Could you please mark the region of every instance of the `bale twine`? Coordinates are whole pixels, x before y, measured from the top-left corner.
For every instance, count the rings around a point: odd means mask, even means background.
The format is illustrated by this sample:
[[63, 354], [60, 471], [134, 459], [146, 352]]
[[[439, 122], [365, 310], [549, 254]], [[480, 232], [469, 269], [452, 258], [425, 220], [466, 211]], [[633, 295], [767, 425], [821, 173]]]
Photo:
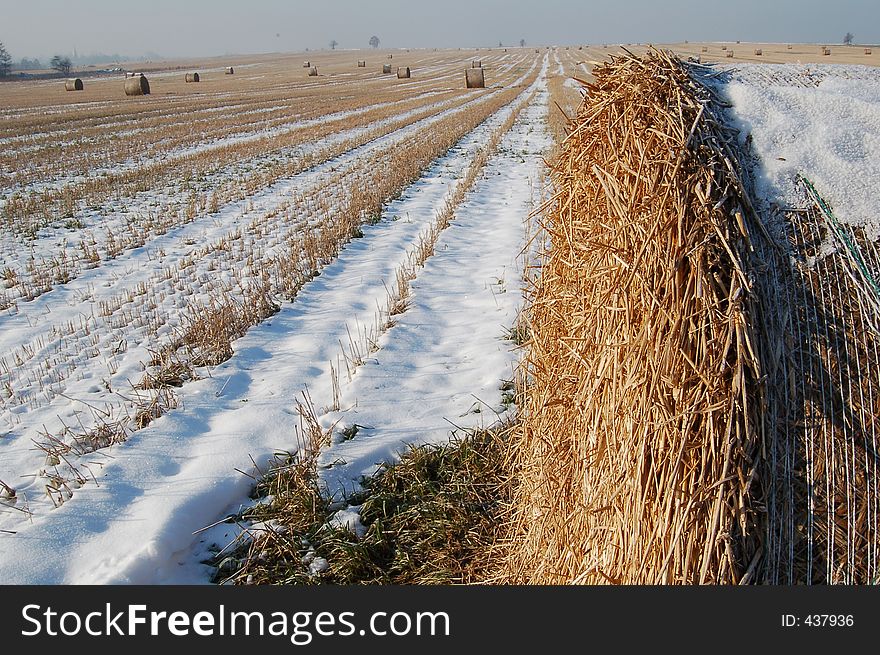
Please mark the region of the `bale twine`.
[[392, 66], [389, 64], [384, 64], [382, 68], [382, 73], [385, 74], [391, 74], [392, 72]]
[[125, 95], [132, 96], [146, 95], [150, 94], [150, 87], [147, 78], [142, 74], [136, 74], [131, 77], [126, 79], [124, 85]]
[[366, 61], [364, 60], [358, 60], [357, 65], [359, 67], [366, 67]]
[[398, 79], [405, 79], [411, 77], [411, 72], [409, 67], [398, 67], [397, 71], [397, 75]]
[[82, 80], [79, 78], [75, 78], [66, 80], [65, 85], [65, 91], [83, 91], [84, 87]]
[[195, 83], [200, 82], [200, 77], [199, 73], [195, 72], [193, 73], [189, 73], [185, 74], [185, 83]]
[[482, 68], [471, 68], [466, 70], [466, 88], [470, 89], [473, 88], [485, 88], [485, 83], [484, 72]]
[[308, 76], [317, 76], [318, 74], [317, 68], [315, 67], [311, 67], [308, 72]]
[[755, 49], [753, 53], [757, 56], [762, 56], [762, 49]]
[[230, 67], [226, 67], [225, 74], [230, 75], [234, 74], [234, 70], [232, 66], [228, 66]]
[[311, 65], [310, 61], [304, 61], [303, 64], [303, 68], [310, 68], [311, 66]]

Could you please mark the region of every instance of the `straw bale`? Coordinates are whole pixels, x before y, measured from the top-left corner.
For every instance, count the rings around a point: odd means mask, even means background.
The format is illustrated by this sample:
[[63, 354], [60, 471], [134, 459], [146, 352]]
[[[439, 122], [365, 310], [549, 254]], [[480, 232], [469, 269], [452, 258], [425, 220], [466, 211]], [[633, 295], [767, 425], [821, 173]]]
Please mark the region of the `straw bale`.
[[471, 68], [466, 70], [466, 88], [485, 88], [485, 83], [484, 72], [482, 68]]
[[403, 79], [411, 77], [411, 72], [409, 67], [398, 67], [397, 71], [397, 75], [398, 79]]
[[83, 91], [84, 87], [82, 80], [79, 78], [73, 78], [65, 81], [65, 91]]
[[129, 96], [147, 95], [150, 94], [150, 86], [147, 78], [142, 74], [138, 74], [126, 79], [124, 86], [125, 94]]
[[200, 82], [200, 76], [198, 72], [191, 73], [185, 73], [185, 83], [195, 83]]
[[225, 68], [225, 74], [230, 75], [234, 74], [234, 68], [231, 66]]
[[754, 472], [763, 470], [762, 449], [748, 387], [762, 376], [749, 329], [749, 279], [742, 274], [748, 254], [747, 242], [733, 216], [741, 205], [736, 182], [718, 149], [719, 134], [682, 63], [655, 50], [643, 59], [628, 56], [593, 69], [595, 78], [553, 168], [554, 196], [542, 223], [552, 239], [541, 273], [529, 295], [527, 377], [521, 433], [514, 452], [517, 497], [505, 581], [521, 583], [737, 583], [751, 580], [762, 548], [763, 489]]
[[383, 74], [388, 74], [392, 73], [392, 66], [389, 64], [384, 64], [382, 70]]

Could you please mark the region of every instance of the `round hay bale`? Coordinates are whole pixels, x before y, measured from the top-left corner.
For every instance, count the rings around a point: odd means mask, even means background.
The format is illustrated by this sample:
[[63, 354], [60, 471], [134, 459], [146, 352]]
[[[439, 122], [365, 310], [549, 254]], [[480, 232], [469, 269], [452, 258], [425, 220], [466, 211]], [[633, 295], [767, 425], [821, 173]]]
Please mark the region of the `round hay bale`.
[[708, 47], [705, 47], [705, 46], [701, 48], [701, 52], [705, 53], [708, 52]]
[[755, 49], [753, 53], [757, 56], [762, 56], [762, 49]]
[[234, 70], [232, 66], [226, 67], [225, 74], [230, 75], [234, 74]]
[[821, 50], [823, 50], [822, 54], [825, 56], [830, 56], [831, 54], [831, 49], [827, 47], [825, 47]]
[[485, 83], [484, 72], [482, 68], [471, 68], [466, 70], [466, 88], [470, 89], [473, 88], [485, 88]]
[[388, 57], [390, 59], [392, 59], [393, 58], [393, 54], [389, 54]]
[[726, 57], [729, 58], [733, 58], [734, 54], [734, 51], [732, 50], [728, 50], [726, 54]]
[[138, 74], [126, 79], [124, 87], [126, 95], [131, 96], [147, 95], [150, 94], [150, 87], [147, 78], [142, 74]]
[[311, 65], [310, 61], [304, 61], [303, 64], [303, 68], [310, 68], [311, 66]]
[[308, 72], [308, 76], [317, 76], [318, 74], [317, 68], [315, 67], [311, 67]]
[[871, 55], [872, 53], [872, 49], [870, 48], [865, 48], [864, 53], [866, 55]]
[[793, 48], [793, 47], [790, 43], [788, 46], [787, 44], [787, 49], [790, 50], [794, 49]]
[[481, 61], [482, 60], [474, 60], [476, 61], [472, 61], [472, 65], [471, 68], [482, 68]]
[[84, 87], [82, 80], [79, 78], [75, 78], [66, 80], [65, 85], [65, 91], [83, 91]]
[[397, 75], [398, 79], [407, 79], [411, 77], [411, 72], [409, 67], [398, 67], [397, 71]]
[[727, 50], [727, 46], [722, 46], [721, 49], [722, 51], [726, 51]]
[[196, 72], [192, 73], [185, 73], [185, 83], [195, 83], [200, 82], [200, 77], [199, 73]]
[[384, 64], [382, 68], [382, 73], [385, 74], [391, 74], [392, 72], [392, 66], [389, 64]]
[[366, 67], [366, 61], [364, 60], [358, 60], [357, 65], [359, 67]]

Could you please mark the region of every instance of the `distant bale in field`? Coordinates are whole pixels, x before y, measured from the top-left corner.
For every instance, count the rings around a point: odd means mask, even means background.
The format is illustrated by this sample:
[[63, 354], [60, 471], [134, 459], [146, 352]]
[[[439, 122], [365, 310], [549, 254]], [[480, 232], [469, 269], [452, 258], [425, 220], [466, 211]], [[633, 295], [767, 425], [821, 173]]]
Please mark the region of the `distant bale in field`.
[[317, 76], [318, 74], [317, 68], [315, 67], [311, 67], [308, 72], [308, 76]]
[[793, 48], [793, 47], [790, 43], [788, 46], [787, 44], [787, 49], [790, 50], [794, 49]]
[[471, 68], [466, 70], [466, 88], [470, 89], [473, 88], [485, 88], [485, 83], [484, 72], [482, 68]]
[[755, 49], [753, 53], [757, 56], [762, 56], [762, 49]]
[[829, 47], [825, 47], [823, 46], [820, 51], [823, 56], [830, 56], [831, 54], [831, 50]]
[[83, 91], [84, 87], [82, 80], [79, 78], [75, 78], [66, 80], [65, 85], [65, 91]]
[[382, 68], [382, 73], [385, 74], [391, 74], [392, 72], [392, 66], [389, 64], [384, 64]]
[[409, 67], [398, 67], [397, 71], [397, 75], [398, 79], [406, 79], [411, 77], [411, 72]]
[[358, 60], [357, 65], [359, 67], [366, 67], [366, 61], [364, 60]]
[[304, 61], [303, 64], [303, 68], [310, 68], [311, 66], [311, 65], [310, 61]]
[[481, 62], [481, 60], [475, 60], [471, 62], [473, 63], [472, 64], [471, 68], [480, 68], [482, 67]]
[[871, 55], [872, 53], [872, 49], [870, 48], [865, 48], [864, 50], [864, 54], [867, 55]]
[[225, 74], [230, 75], [234, 74], [234, 70], [232, 66], [226, 67]]
[[196, 72], [192, 73], [185, 73], [185, 83], [195, 83], [200, 82], [200, 77], [199, 73]]
[[705, 47], [705, 46], [701, 48], [701, 52], [705, 53], [708, 52], [708, 47]]
[[392, 59], [393, 58], [393, 54], [389, 54], [388, 57], [390, 59]]
[[732, 50], [728, 50], [726, 54], [726, 57], [729, 58], [733, 58], [734, 54], [734, 51]]
[[535, 53], [539, 53], [540, 51], [540, 50], [536, 48], [535, 51]]
[[721, 49], [722, 51], [726, 51], [728, 49], [727, 46], [722, 46]]
[[150, 94], [150, 86], [146, 77], [142, 74], [137, 74], [125, 80], [124, 88], [126, 96], [133, 96], [146, 95]]

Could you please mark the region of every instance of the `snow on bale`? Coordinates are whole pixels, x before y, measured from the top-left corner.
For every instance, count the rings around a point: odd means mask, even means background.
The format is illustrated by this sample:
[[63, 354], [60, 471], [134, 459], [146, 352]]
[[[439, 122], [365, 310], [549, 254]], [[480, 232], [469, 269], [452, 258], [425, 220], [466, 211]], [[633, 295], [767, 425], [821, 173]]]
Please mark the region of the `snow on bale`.
[[317, 76], [318, 74], [317, 67], [311, 67], [308, 72], [308, 76]]
[[482, 68], [471, 68], [466, 70], [466, 88], [470, 89], [473, 88], [485, 88], [484, 72]]
[[198, 72], [191, 73], [185, 73], [185, 83], [195, 83], [200, 82], [200, 76]]
[[411, 72], [409, 67], [398, 67], [397, 71], [397, 75], [398, 79], [407, 79], [411, 77]]
[[126, 96], [137, 96], [150, 94], [150, 86], [148, 80], [144, 74], [134, 74], [133, 76], [125, 80], [124, 88]]
[[384, 64], [382, 68], [382, 73], [385, 74], [391, 74], [392, 72], [392, 66], [389, 64]]
[[84, 87], [82, 80], [79, 78], [73, 78], [65, 81], [65, 91], [83, 91]]

